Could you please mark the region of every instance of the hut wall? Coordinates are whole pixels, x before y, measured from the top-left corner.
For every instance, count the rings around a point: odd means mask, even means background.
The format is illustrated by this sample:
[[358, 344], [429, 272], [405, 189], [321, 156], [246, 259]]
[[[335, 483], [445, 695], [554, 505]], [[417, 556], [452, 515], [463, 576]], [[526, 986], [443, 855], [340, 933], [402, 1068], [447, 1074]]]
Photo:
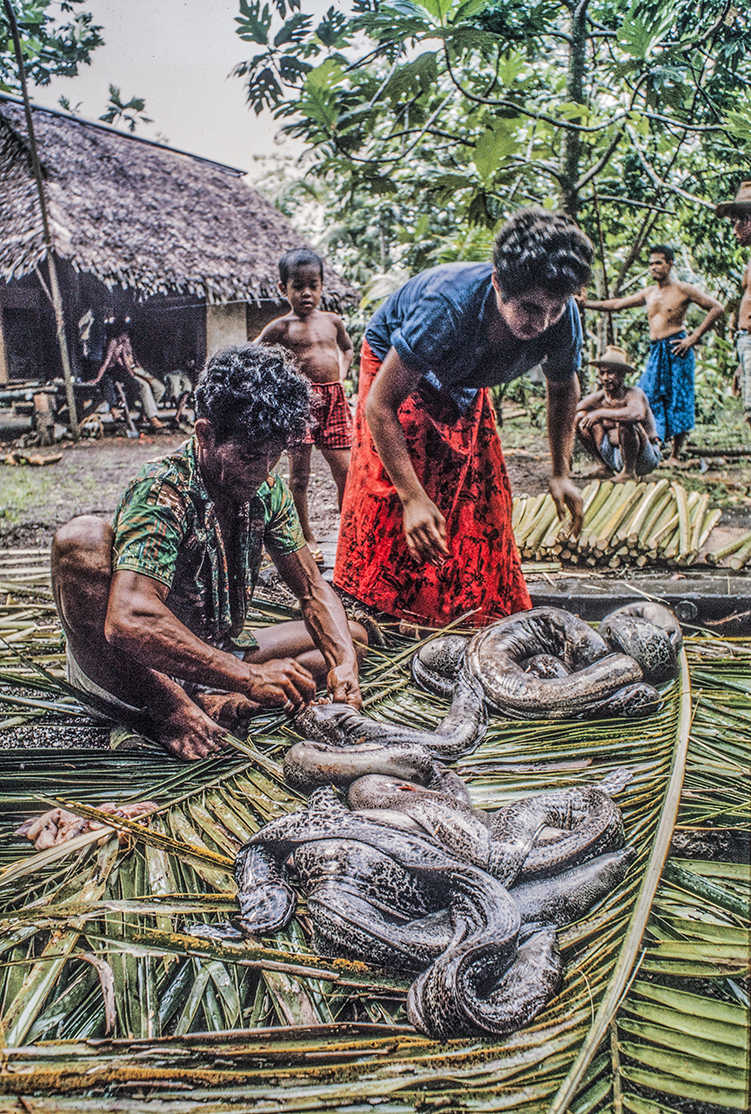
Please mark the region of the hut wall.
[[262, 330], [271, 320], [288, 312], [289, 304], [284, 300], [263, 300], [259, 303], [247, 303], [246, 330], [248, 339], [255, 339]]
[[233, 302], [228, 304], [206, 306], [206, 353], [208, 358], [217, 350], [228, 345], [245, 343], [248, 337], [246, 322], [246, 308], [244, 302]]

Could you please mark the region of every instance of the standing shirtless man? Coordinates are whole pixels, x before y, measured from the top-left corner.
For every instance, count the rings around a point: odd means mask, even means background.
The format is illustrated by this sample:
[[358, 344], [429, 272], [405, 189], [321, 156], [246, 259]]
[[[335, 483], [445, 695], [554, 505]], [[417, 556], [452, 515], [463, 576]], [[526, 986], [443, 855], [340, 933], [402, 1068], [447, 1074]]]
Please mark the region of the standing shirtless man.
[[[751, 259], [749, 259], [743, 272], [741, 300], [737, 313], [736, 342], [739, 364], [741, 394], [746, 422], [751, 426]], [[716, 209], [719, 216], [728, 217], [733, 221], [733, 231], [740, 245], [746, 247], [751, 246], [751, 181], [743, 181], [740, 186], [734, 200], [719, 204]]]
[[349, 466], [352, 435], [351, 414], [341, 381], [346, 375], [353, 358], [353, 344], [339, 315], [318, 309], [323, 290], [323, 260], [311, 250], [301, 249], [287, 252], [279, 261], [279, 290], [291, 304], [290, 312], [270, 322], [256, 339], [263, 344], [280, 344], [293, 355], [298, 368], [311, 382], [313, 390], [311, 408], [312, 423], [302, 442], [289, 448], [290, 486], [306, 542], [315, 561], [322, 565], [323, 559], [309, 521], [307, 498], [313, 444], [320, 449], [336, 483], [340, 510]]
[[[649, 271], [654, 284], [626, 297], [584, 302], [587, 309], [614, 311], [639, 306], [646, 306], [650, 336], [650, 350], [646, 368], [638, 383], [647, 396], [654, 415], [659, 438], [664, 444], [672, 438], [673, 445], [668, 464], [676, 464], [686, 437], [695, 424], [694, 385], [695, 358], [693, 348], [706, 331], [722, 316], [725, 310], [719, 301], [692, 285], [674, 279], [671, 274], [674, 258], [673, 250], [668, 245], [656, 245], [649, 250]], [[690, 303], [695, 303], [708, 311], [702, 322], [688, 335], [683, 324]]]

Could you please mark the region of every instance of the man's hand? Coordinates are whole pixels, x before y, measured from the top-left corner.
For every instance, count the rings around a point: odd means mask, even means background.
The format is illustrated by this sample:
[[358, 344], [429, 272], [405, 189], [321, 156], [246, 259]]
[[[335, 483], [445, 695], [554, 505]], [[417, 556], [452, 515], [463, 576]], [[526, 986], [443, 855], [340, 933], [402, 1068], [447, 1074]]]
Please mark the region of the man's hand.
[[311, 702], [315, 695], [316, 685], [311, 673], [292, 658], [283, 658], [257, 665], [248, 664], [249, 678], [246, 695], [260, 706], [281, 706], [288, 712]]
[[252, 716], [259, 706], [257, 702], [250, 700], [239, 693], [222, 691], [197, 692], [193, 698], [199, 706], [211, 719], [230, 732], [243, 735], [247, 733]]
[[698, 339], [693, 333], [684, 337], [675, 339], [671, 341], [671, 347], [673, 354], [680, 356], [684, 356], [696, 343]]
[[450, 554], [446, 542], [445, 518], [424, 492], [404, 502], [404, 525], [407, 547], [411, 556], [420, 563], [429, 562], [439, 563]]
[[346, 703], [358, 709], [362, 708], [362, 698], [356, 673], [350, 665], [338, 665], [329, 670], [327, 677], [327, 689], [334, 703]]
[[227, 745], [225, 729], [211, 719], [194, 702], [187, 699], [168, 717], [153, 724], [153, 737], [172, 755], [183, 760], [200, 760], [218, 752]]
[[549, 480], [549, 489], [557, 510], [559, 518], [564, 519], [567, 509], [570, 513], [571, 517], [570, 537], [577, 538], [581, 530], [583, 518], [583, 503], [580, 491], [569, 477], [551, 476]]
[[591, 410], [579, 414], [577, 422], [579, 428], [585, 431], [590, 430], [594, 423], [602, 418], [599, 410]]

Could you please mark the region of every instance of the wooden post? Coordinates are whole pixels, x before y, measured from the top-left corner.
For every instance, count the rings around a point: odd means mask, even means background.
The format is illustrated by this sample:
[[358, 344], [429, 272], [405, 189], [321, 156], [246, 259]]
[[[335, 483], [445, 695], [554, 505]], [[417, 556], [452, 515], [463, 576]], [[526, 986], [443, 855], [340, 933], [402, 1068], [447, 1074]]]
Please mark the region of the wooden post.
[[4, 333], [3, 308], [2, 303], [0, 303], [0, 384], [8, 383], [9, 376], [6, 349]]
[[36, 183], [45, 244], [47, 255], [50, 295], [55, 314], [56, 332], [65, 383], [71, 433], [75, 441], [79, 438], [79, 431], [70, 363], [65, 330], [65, 321], [54, 253], [54, 245], [50, 230], [43, 182], [34, 131], [20, 40], [15, 13], [9, 0], [2, 0], [11, 30], [21, 85], [32, 162]]

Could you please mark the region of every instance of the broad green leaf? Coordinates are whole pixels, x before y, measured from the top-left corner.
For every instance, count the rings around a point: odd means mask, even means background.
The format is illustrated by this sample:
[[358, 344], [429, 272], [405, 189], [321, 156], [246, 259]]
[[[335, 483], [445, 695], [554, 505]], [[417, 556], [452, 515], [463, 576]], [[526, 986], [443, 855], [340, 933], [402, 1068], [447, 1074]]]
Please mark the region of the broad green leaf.
[[483, 182], [491, 181], [495, 172], [508, 156], [512, 155], [517, 149], [517, 139], [507, 120], [500, 120], [485, 131], [476, 144], [472, 153], [472, 159]]

